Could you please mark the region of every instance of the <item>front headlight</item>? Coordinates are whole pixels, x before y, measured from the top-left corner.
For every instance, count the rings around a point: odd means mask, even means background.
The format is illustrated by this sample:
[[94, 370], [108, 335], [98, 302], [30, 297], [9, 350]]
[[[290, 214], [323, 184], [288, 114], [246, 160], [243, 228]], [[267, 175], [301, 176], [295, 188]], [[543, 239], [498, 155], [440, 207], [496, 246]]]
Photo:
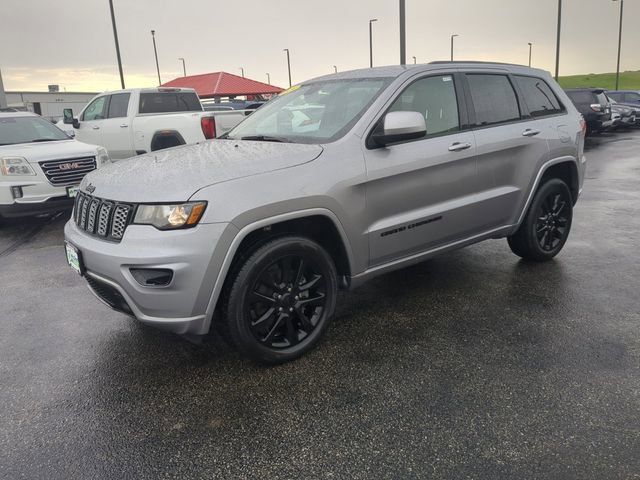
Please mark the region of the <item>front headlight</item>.
[[191, 203], [164, 205], [138, 205], [133, 223], [138, 224], [152, 225], [161, 230], [188, 228], [196, 226], [203, 214], [206, 206], [206, 202], [189, 202]]
[[105, 148], [101, 147], [97, 147], [97, 161], [98, 166], [100, 166], [106, 163], [110, 162], [110, 158], [108, 152]]
[[33, 169], [29, 164], [25, 158], [21, 157], [2, 157], [0, 160], [0, 170], [2, 175], [9, 176], [23, 176], [28, 175], [32, 176], [37, 175]]

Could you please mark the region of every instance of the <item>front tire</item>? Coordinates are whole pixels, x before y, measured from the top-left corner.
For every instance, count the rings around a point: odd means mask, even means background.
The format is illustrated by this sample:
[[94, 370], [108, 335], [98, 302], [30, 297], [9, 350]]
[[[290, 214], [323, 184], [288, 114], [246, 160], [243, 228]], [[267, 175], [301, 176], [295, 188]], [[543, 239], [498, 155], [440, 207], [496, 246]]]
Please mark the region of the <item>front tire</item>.
[[260, 364], [279, 364], [298, 358], [316, 345], [326, 330], [335, 309], [338, 285], [336, 268], [330, 255], [318, 244], [307, 238], [288, 236], [270, 241], [259, 248], [247, 258], [234, 271], [223, 305], [222, 326], [230, 343], [242, 353]]
[[568, 187], [562, 180], [554, 178], [547, 181], [537, 191], [525, 217], [520, 227], [512, 236], [508, 237], [508, 243], [513, 253], [525, 259], [540, 262], [551, 260], [561, 251], [568, 238], [572, 222], [573, 204], [571, 194]]

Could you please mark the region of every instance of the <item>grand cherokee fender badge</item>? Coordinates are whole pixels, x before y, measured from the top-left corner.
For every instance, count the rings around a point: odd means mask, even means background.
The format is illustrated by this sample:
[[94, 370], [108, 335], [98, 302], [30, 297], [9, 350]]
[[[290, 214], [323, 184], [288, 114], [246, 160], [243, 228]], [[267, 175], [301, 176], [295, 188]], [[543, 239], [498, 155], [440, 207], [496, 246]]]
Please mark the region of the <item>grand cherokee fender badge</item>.
[[91, 184], [90, 184], [86, 186], [86, 191], [92, 194], [96, 189], [96, 187]]

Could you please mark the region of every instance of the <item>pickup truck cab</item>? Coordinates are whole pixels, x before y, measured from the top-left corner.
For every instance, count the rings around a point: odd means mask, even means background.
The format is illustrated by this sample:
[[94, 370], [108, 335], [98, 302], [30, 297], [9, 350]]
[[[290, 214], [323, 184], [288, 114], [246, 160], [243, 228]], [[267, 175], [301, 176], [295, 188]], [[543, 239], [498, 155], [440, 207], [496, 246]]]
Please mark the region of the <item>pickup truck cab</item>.
[[[579, 197], [585, 175], [584, 141], [586, 126], [583, 118], [548, 72], [519, 66], [487, 63], [435, 62], [427, 65], [395, 66], [342, 72], [301, 83], [280, 94], [218, 140], [141, 156], [88, 175], [82, 183], [72, 219], [64, 226], [68, 261], [86, 279], [95, 295], [108, 305], [143, 322], [181, 334], [207, 334], [213, 322], [231, 344], [258, 362], [277, 363], [295, 359], [318, 343], [333, 314], [339, 288], [356, 287], [371, 278], [486, 239], [505, 238], [515, 255], [536, 262], [550, 261], [563, 249], [571, 228], [573, 208]], [[96, 218], [102, 218], [105, 229], [95, 230]]]
[[109, 156], [104, 148], [94, 145], [85, 144], [71, 138], [50, 122], [33, 113], [21, 112], [0, 112], [0, 219], [48, 213], [71, 208], [79, 183], [86, 174], [110, 162]]
[[244, 119], [244, 112], [204, 112], [198, 96], [193, 89], [179, 88], [148, 88], [144, 89], [130, 89], [104, 93], [93, 98], [75, 119], [70, 109], [66, 109], [63, 123], [68, 131], [72, 125], [75, 137], [84, 142], [100, 145], [106, 148], [112, 158], [119, 159], [176, 146], [197, 143], [224, 133]]

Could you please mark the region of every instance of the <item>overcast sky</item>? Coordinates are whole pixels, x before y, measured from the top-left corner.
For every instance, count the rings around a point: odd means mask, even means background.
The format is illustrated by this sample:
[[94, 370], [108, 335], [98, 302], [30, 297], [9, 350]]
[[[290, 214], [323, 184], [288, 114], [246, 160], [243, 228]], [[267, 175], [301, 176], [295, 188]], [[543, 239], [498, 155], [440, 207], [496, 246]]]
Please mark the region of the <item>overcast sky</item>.
[[[343, 71], [368, 66], [368, 19], [379, 18], [374, 25], [374, 65], [399, 63], [398, 0], [114, 0], [126, 85], [130, 87], [154, 86], [157, 82], [150, 30], [155, 28], [163, 83], [183, 74], [177, 57], [186, 57], [188, 75], [223, 70], [239, 75], [241, 65], [247, 77], [266, 82], [266, 72], [270, 72], [272, 84], [283, 86], [288, 84], [284, 48], [290, 48], [293, 83], [333, 71], [333, 64]], [[0, 62], [6, 90], [46, 90], [48, 84], [58, 83], [69, 91], [100, 91], [120, 88], [109, 10], [108, 0], [0, 0]], [[534, 43], [533, 65], [551, 71], [554, 67], [557, 0], [407, 0], [407, 62], [415, 55], [419, 63], [449, 58], [449, 36], [456, 32], [456, 55], [458, 59], [502, 61], [525, 64], [528, 60], [528, 42]], [[615, 71], [619, 4], [609, 0], [564, 0], [561, 75]], [[640, 70], [640, 0], [626, 0], [622, 61], [622, 70]]]

